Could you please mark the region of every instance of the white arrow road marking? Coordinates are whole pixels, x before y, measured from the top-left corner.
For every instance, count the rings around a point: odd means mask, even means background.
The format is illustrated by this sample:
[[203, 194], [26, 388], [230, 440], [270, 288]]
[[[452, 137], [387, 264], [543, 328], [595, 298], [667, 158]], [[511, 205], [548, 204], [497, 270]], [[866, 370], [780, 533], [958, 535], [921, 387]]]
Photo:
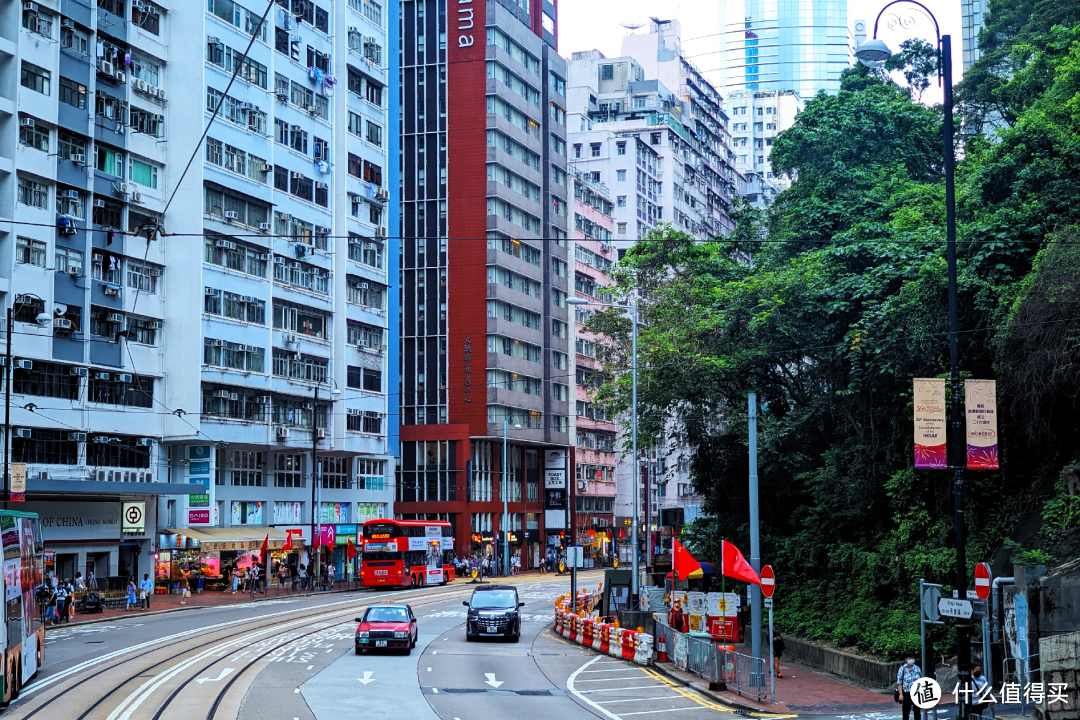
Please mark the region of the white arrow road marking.
[[201, 684], [208, 682], [215, 682], [223, 680], [227, 675], [235, 670], [235, 668], [223, 668], [223, 669], [217, 678], [200, 678], [195, 681]]
[[364, 678], [358, 678], [359, 681], [365, 685], [375, 681], [371, 677], [374, 673], [371, 671], [363, 671]]
[[503, 684], [503, 681], [496, 681], [494, 673], [485, 673], [487, 680], [485, 684], [488, 684], [497, 689]]

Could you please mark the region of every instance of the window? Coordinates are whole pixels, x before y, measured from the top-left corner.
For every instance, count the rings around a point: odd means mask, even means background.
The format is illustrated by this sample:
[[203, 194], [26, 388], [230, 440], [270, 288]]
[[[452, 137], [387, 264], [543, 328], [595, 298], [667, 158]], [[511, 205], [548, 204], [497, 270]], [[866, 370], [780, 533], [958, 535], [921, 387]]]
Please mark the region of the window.
[[29, 438], [13, 437], [12, 442], [12, 452], [14, 461], [19, 462], [39, 464], [53, 464], [74, 465], [78, 463], [79, 445], [77, 441], [69, 440], [70, 431], [66, 429], [56, 430], [33, 428]]
[[37, 316], [44, 312], [44, 301], [36, 297], [32, 298], [23, 295], [13, 309], [13, 317], [16, 322], [36, 323]]
[[606, 64], [600, 66], [600, 80], [609, 80], [613, 79], [614, 75], [614, 66], [610, 64]]
[[625, 235], [627, 231], [627, 223], [623, 222], [617, 223], [617, 234], [621, 235]]
[[67, 160], [74, 161], [79, 158], [79, 162], [85, 163], [86, 145], [86, 139], [62, 131], [58, 131], [57, 144], [58, 155], [62, 158]]
[[265, 465], [263, 452], [234, 450], [232, 459], [231, 472], [231, 485], [238, 486], [263, 487], [265, 483], [263, 470]]
[[164, 124], [164, 116], [131, 105], [129, 113], [129, 124], [134, 131], [142, 133], [159, 138], [163, 136]]
[[92, 250], [92, 279], [119, 285], [123, 280], [123, 257], [103, 250]]
[[349, 344], [381, 351], [383, 347], [383, 328], [349, 320], [347, 323], [347, 343]]
[[123, 406], [149, 408], [153, 406], [153, 398], [154, 378], [146, 376], [132, 375], [130, 380], [120, 373], [91, 370], [89, 376], [87, 400], [90, 402]]
[[282, 284], [287, 284], [306, 289], [319, 294], [328, 294], [330, 287], [330, 274], [329, 270], [286, 257], [275, 255], [273, 270], [274, 280]]
[[542, 350], [539, 346], [501, 335], [487, 335], [488, 351], [539, 363], [541, 359]]
[[[254, 227], [269, 222], [269, 209], [265, 203], [237, 194], [232, 193], [208, 183], [204, 189], [204, 212], [217, 218]], [[230, 215], [226, 216], [227, 211]]]
[[362, 368], [358, 366], [349, 366], [347, 370], [347, 386], [354, 389], [361, 389], [366, 391], [382, 393], [382, 374], [381, 370], [366, 368]]
[[20, 124], [19, 133], [19, 143], [24, 146], [29, 147], [45, 152], [49, 152], [49, 128], [43, 125], [41, 122], [25, 116], [20, 116], [20, 120], [28, 119], [35, 124], [32, 126], [24, 126]]
[[617, 155], [626, 155], [626, 142], [620, 142], [616, 144]]
[[617, 181], [622, 182], [626, 182], [626, 169], [617, 169], [616, 173], [617, 175]]
[[488, 317], [506, 320], [534, 330], [540, 330], [541, 318], [539, 314], [500, 300], [487, 300]]
[[99, 143], [95, 143], [96, 159], [95, 165], [96, 169], [104, 173], [116, 176], [118, 178], [123, 178], [124, 174], [124, 159], [121, 151], [110, 148]]
[[348, 245], [348, 255], [349, 259], [373, 267], [381, 269], [383, 266], [384, 246], [383, 242], [368, 239], [355, 235], [350, 235]]
[[83, 252], [57, 245], [55, 249], [55, 267], [58, 272], [65, 272], [73, 274], [84, 274], [83, 269], [84, 256]]
[[[351, 489], [351, 465], [350, 458], [334, 457], [320, 457], [320, 477], [322, 488], [327, 489]], [[322, 503], [321, 513], [323, 522], [332, 522], [336, 521], [347, 522], [347, 516], [348, 504], [330, 503]]]
[[[106, 199], [97, 198], [92, 213], [92, 222], [97, 225], [105, 227], [121, 229], [123, 225], [123, 205], [110, 199]], [[98, 199], [103, 203], [99, 206], [97, 202]]]
[[158, 280], [163, 273], [161, 266], [139, 260], [129, 259], [127, 263], [127, 286], [135, 289], [143, 293], [153, 294], [157, 292]]
[[18, 202], [22, 204], [41, 209], [47, 209], [49, 196], [49, 191], [47, 186], [29, 178], [20, 175], [18, 179]]
[[502, 236], [496, 233], [490, 233], [488, 239], [488, 248], [501, 250], [503, 252], [523, 260], [528, 263], [539, 267], [541, 263], [541, 253], [539, 249], [532, 246], [519, 240]]
[[327, 327], [327, 315], [314, 309], [281, 301], [274, 301], [273, 308], [273, 326], [276, 328], [309, 336], [324, 339], [328, 338]]
[[77, 400], [79, 396], [79, 378], [72, 373], [73, 366], [34, 359], [30, 370], [14, 369], [12, 378], [13, 393], [72, 400]]
[[379, 125], [368, 120], [366, 120], [366, 140], [375, 145], [381, 147], [382, 145], [382, 127]]
[[252, 296], [244, 296], [208, 287], [204, 291], [204, 312], [244, 322], [265, 325], [265, 301]]
[[61, 46], [67, 49], [82, 55], [87, 55], [88, 51], [89, 33], [83, 29], [72, 26], [61, 28]]
[[384, 300], [386, 287], [380, 284], [363, 280], [354, 276], [348, 276], [346, 280], [346, 301], [366, 308], [380, 311], [385, 309]]
[[27, 88], [46, 95], [50, 94], [51, 73], [50, 71], [28, 62], [22, 60], [21, 69], [21, 85]]
[[552, 326], [552, 336], [560, 338], [567, 338], [568, 332], [567, 327], [567, 323], [553, 318], [551, 322]]
[[138, 318], [128, 315], [126, 328], [128, 341], [152, 346], [156, 346], [156, 334], [161, 321], [144, 318]]
[[158, 168], [154, 165], [132, 158], [130, 158], [129, 177], [132, 182], [157, 190], [158, 182]]
[[295, 488], [306, 487], [306, 481], [304, 471], [304, 456], [299, 454], [274, 453], [274, 465], [275, 487], [291, 487]]
[[264, 372], [265, 349], [261, 347], [251, 346], [213, 338], [205, 338], [203, 362], [208, 365], [229, 368], [249, 372]]
[[286, 350], [275, 349], [273, 351], [273, 375], [307, 382], [326, 383], [329, 359], [305, 355], [298, 355]]
[[518, 226], [530, 232], [537, 234], [541, 232], [541, 222], [539, 218], [504, 200], [496, 197], [487, 199], [487, 214], [501, 217]]
[[204, 241], [204, 261], [211, 264], [216, 265], [259, 277], [266, 277], [268, 252], [255, 246], [239, 241], [234, 241], [222, 235], [208, 234]]
[[202, 398], [201, 415], [212, 417], [246, 420], [250, 422], [266, 422], [267, 418], [269, 396], [252, 394], [258, 391], [241, 388], [203, 385], [202, 390]]
[[347, 417], [347, 430], [372, 434], [383, 434], [383, 415], [377, 412], [361, 411], [353, 409], [349, 409]]
[[542, 380], [537, 377], [532, 377], [504, 370], [487, 369], [487, 382], [489, 387], [515, 391], [537, 396], [542, 395]]
[[566, 370], [568, 369], [568, 355], [562, 352], [552, 351], [551, 355], [552, 357], [552, 367], [557, 369]]
[[525, 294], [531, 297], [541, 298], [541, 283], [532, 279], [498, 266], [487, 266], [488, 283], [498, 284]]
[[231, 48], [218, 40], [214, 42], [207, 42], [206, 60], [230, 73], [237, 72], [237, 77], [265, 89], [267, 85], [267, 67], [249, 57], [244, 57], [244, 52]]

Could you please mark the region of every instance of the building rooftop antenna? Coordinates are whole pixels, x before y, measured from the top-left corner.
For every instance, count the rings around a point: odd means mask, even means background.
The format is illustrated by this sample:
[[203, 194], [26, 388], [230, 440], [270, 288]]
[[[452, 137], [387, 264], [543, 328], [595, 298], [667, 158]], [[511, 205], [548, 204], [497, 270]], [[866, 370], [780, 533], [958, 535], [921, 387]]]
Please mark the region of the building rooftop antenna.
[[629, 22], [624, 23], [620, 23], [620, 25], [630, 31], [630, 34], [634, 34], [637, 29], [644, 27], [644, 23]]

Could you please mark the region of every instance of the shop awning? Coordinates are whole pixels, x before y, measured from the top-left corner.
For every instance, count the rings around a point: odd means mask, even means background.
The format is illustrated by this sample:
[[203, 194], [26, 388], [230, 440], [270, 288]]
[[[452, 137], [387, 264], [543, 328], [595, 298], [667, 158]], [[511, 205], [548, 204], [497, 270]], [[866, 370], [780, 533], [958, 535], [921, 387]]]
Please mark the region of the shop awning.
[[[258, 527], [232, 527], [228, 528], [186, 528], [166, 529], [166, 533], [181, 535], [198, 541], [202, 550], [260, 550], [263, 541], [269, 533], [269, 544], [271, 549], [280, 549], [288, 536], [288, 532], [276, 528]], [[294, 548], [303, 545], [303, 538], [294, 534], [292, 540]]]

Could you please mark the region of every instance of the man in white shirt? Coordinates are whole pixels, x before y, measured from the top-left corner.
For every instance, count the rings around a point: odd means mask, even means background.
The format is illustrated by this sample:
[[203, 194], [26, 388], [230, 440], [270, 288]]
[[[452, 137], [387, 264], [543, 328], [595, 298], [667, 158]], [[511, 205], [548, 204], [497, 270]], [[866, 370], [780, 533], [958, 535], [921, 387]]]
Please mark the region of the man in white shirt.
[[143, 609], [150, 610], [150, 598], [154, 591], [154, 581], [148, 576], [150, 575], [144, 573], [144, 576], [142, 580], [139, 584], [140, 591], [144, 596], [142, 606], [143, 604]]

